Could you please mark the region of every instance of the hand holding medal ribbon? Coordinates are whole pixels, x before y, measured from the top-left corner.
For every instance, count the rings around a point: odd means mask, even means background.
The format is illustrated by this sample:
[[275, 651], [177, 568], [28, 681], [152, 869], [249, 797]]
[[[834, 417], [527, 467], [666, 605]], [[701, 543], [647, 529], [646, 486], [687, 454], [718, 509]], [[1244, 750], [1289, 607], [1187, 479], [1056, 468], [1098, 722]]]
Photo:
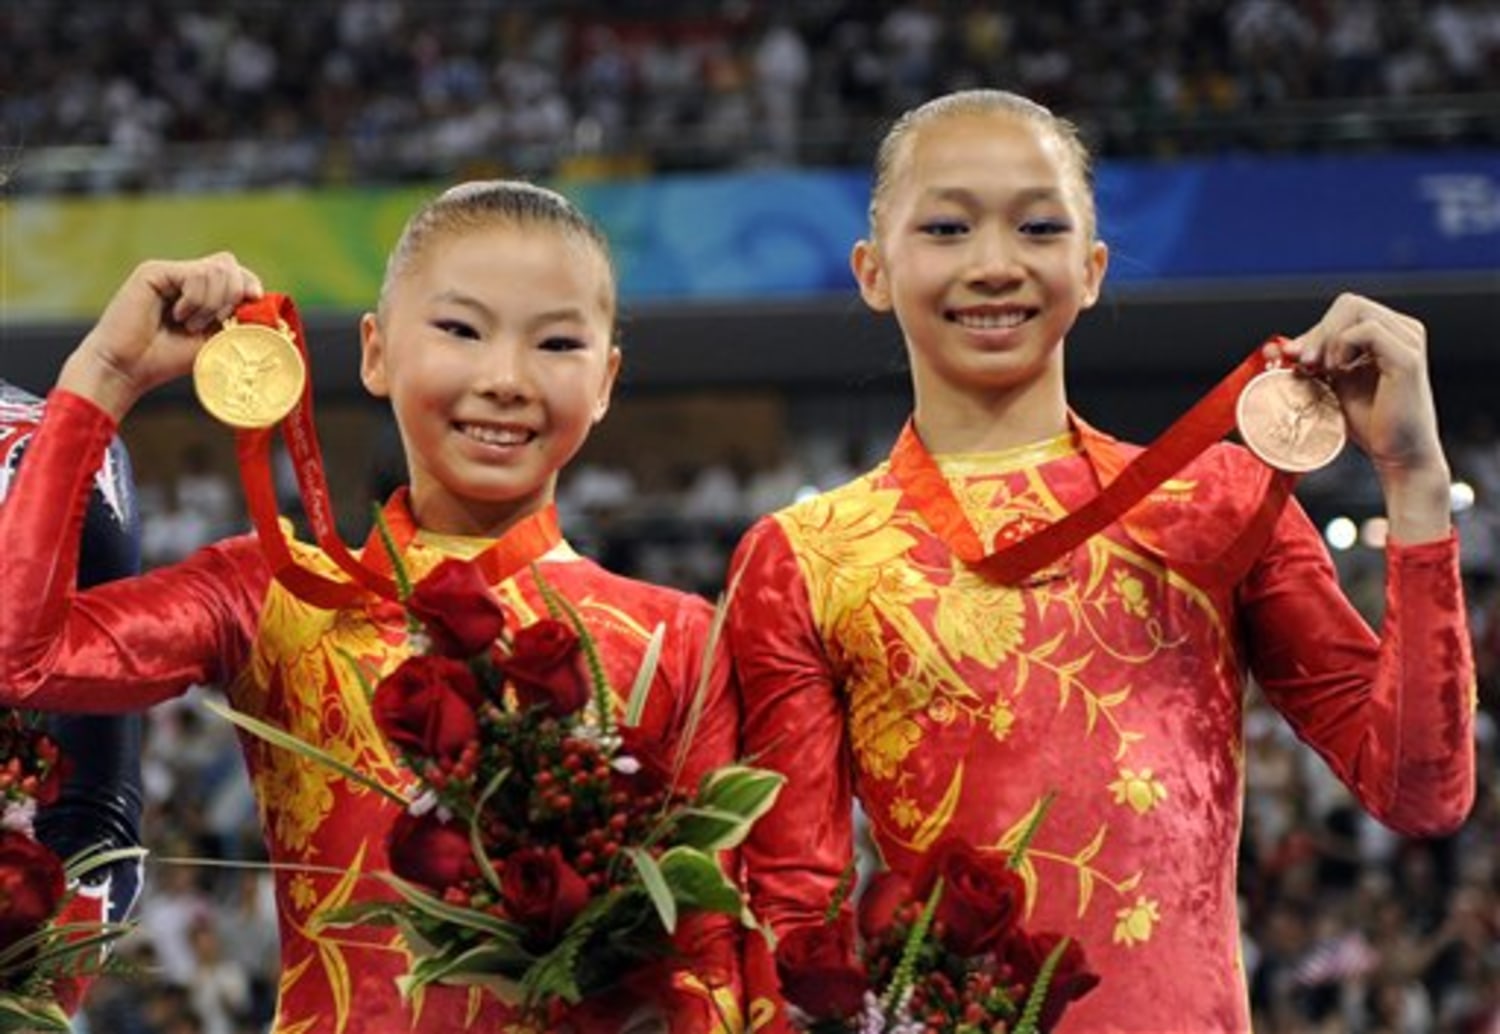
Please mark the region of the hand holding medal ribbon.
[[1298, 475], [1318, 468], [1334, 460], [1345, 441], [1344, 417], [1332, 390], [1324, 380], [1287, 368], [1278, 356], [1284, 339], [1272, 338], [1247, 358], [1152, 443], [1084, 506], [1029, 536], [988, 553], [933, 458], [922, 445], [911, 422], [903, 429], [892, 456], [892, 472], [915, 507], [961, 559], [994, 582], [1019, 586], [1124, 515], [1153, 490], [1236, 427], [1250, 450], [1277, 471], [1253, 520], [1225, 550], [1218, 565], [1234, 570], [1278, 515]]

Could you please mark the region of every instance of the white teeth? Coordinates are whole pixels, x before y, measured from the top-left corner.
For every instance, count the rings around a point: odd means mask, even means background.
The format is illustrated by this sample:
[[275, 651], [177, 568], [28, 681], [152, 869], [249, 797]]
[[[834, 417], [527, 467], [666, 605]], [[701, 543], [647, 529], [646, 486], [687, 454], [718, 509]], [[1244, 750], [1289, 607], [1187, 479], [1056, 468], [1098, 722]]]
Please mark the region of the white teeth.
[[955, 321], [968, 328], [984, 330], [1012, 328], [1019, 325], [1027, 318], [1024, 311], [1015, 310], [1001, 313], [956, 313]]
[[521, 429], [488, 427], [472, 425], [465, 425], [463, 429], [465, 434], [474, 439], [488, 444], [499, 445], [518, 445], [523, 444], [531, 438], [531, 432]]

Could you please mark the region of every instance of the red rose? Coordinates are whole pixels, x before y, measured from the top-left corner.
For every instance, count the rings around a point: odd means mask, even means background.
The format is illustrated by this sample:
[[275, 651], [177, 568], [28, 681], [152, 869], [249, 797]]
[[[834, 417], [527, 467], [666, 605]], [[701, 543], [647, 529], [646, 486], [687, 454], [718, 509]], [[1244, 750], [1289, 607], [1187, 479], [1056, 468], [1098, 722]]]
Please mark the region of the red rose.
[[447, 657], [420, 655], [406, 660], [379, 684], [373, 696], [372, 707], [377, 726], [390, 741], [407, 752], [427, 758], [446, 760], [456, 759], [466, 745], [478, 739], [479, 727], [476, 709], [483, 699], [476, 677], [466, 663]]
[[510, 655], [498, 659], [499, 667], [511, 679], [522, 707], [542, 706], [554, 717], [564, 717], [577, 711], [587, 703], [591, 692], [591, 684], [581, 662], [578, 635], [567, 625], [554, 619], [543, 619], [521, 629], [516, 633]]
[[899, 909], [914, 898], [911, 882], [905, 875], [891, 871], [882, 871], [873, 875], [861, 896], [858, 907], [858, 925], [860, 936], [867, 944], [877, 941], [892, 924]]
[[776, 966], [783, 993], [787, 1000], [815, 1019], [846, 1019], [861, 1011], [868, 984], [865, 974], [856, 962], [852, 935], [846, 922], [794, 929], [780, 938], [776, 951]]
[[433, 812], [418, 817], [404, 811], [395, 821], [388, 836], [387, 844], [390, 867], [397, 876], [440, 893], [452, 886], [460, 885], [479, 876], [479, 869], [468, 833], [458, 822], [441, 822]]
[[[1100, 981], [1100, 977], [1087, 969], [1087, 963], [1082, 946], [1077, 940], [1071, 940], [1060, 957], [1052, 975], [1038, 1020], [1038, 1030], [1043, 1034], [1051, 1030], [1061, 1018], [1067, 1005], [1089, 993]], [[1004, 956], [1016, 979], [1024, 983], [1028, 990], [1033, 986], [1047, 958], [1061, 939], [1061, 935], [1046, 932], [1030, 935], [1017, 929], [1004, 946]]]
[[940, 842], [924, 857], [914, 880], [914, 896], [925, 902], [939, 876], [943, 879], [943, 892], [934, 919], [946, 929], [942, 943], [958, 955], [972, 956], [996, 949], [1018, 920], [1024, 906], [1025, 888], [1023, 878], [1007, 867], [1002, 856], [992, 852], [981, 852], [963, 841], [948, 837]]
[[65, 780], [71, 771], [71, 759], [62, 756], [56, 741], [44, 734], [39, 734], [35, 743], [35, 751], [42, 773], [38, 778], [33, 796], [39, 806], [45, 807], [55, 803], [59, 797]]
[[502, 605], [486, 583], [481, 572], [473, 563], [446, 558], [415, 586], [406, 602], [409, 610], [421, 620], [432, 640], [434, 651], [444, 656], [466, 658], [483, 653], [504, 631], [507, 617]]
[[27, 836], [12, 830], [0, 830], [0, 952], [38, 929], [56, 913], [65, 891], [65, 880], [62, 862], [54, 852]]
[[501, 897], [507, 911], [513, 919], [529, 929], [548, 945], [554, 942], [589, 900], [588, 883], [564, 860], [557, 847], [520, 849], [508, 858], [501, 876]]

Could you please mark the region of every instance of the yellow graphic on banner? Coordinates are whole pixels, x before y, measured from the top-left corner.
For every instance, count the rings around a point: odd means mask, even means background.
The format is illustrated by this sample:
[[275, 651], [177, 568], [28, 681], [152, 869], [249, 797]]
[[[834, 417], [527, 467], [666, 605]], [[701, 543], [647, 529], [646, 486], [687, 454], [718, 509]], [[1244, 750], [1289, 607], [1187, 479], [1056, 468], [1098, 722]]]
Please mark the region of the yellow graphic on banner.
[[226, 250], [257, 271], [268, 286], [294, 297], [301, 308], [363, 309], [373, 305], [383, 273], [384, 259], [409, 213], [432, 192], [426, 186], [385, 190], [294, 190], [195, 195], [128, 197], [25, 197], [0, 203], [0, 319], [15, 323], [90, 319], [101, 310], [130, 269], [148, 257], [184, 257]]

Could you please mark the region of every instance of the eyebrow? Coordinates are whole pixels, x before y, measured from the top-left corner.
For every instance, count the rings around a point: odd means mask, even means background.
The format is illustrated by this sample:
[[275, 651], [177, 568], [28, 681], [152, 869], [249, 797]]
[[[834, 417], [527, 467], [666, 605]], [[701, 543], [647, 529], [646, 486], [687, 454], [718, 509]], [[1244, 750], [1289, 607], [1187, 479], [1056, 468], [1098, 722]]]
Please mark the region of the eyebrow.
[[[582, 306], [570, 305], [544, 311], [528, 319], [528, 325], [533, 328], [561, 322], [587, 322], [587, 312]], [[472, 310], [489, 318], [493, 315], [490, 307], [474, 297], [462, 292], [451, 289], [436, 292], [431, 298], [431, 302], [453, 304]]]
[[428, 300], [433, 303], [451, 304], [485, 313], [489, 313], [489, 308], [477, 299], [464, 293], [451, 289], [435, 292]]
[[[952, 201], [968, 204], [975, 204], [979, 202], [979, 197], [974, 191], [963, 187], [932, 187], [925, 192], [928, 197], [935, 200]], [[1028, 204], [1033, 202], [1059, 200], [1065, 196], [1061, 190], [1053, 187], [1028, 187], [1017, 191], [1013, 199], [1015, 203]]]

